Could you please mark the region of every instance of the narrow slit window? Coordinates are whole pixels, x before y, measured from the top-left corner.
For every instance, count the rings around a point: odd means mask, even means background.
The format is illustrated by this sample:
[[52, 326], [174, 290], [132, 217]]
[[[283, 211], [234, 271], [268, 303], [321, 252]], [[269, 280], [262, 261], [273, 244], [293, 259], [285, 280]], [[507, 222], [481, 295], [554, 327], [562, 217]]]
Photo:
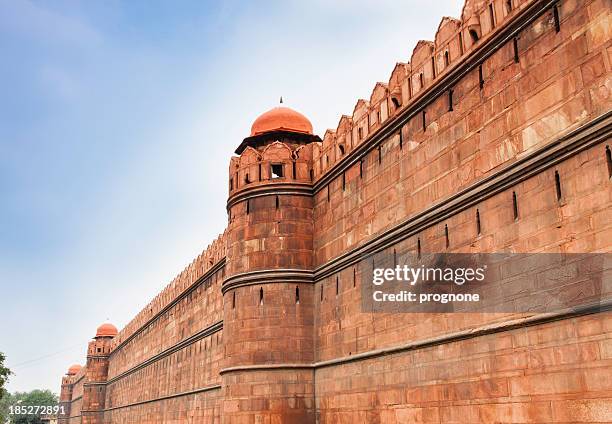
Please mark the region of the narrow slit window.
[[330, 187], [328, 183], [327, 188], [327, 200], [329, 203], [330, 199]]
[[422, 254], [421, 245], [421, 241], [419, 237], [417, 240], [417, 258], [420, 259], [421, 259]]
[[344, 145], [340, 144], [338, 146], [340, 154], [342, 157], [345, 153], [345, 149]]
[[558, 34], [560, 31], [560, 19], [559, 12], [557, 4], [553, 5], [553, 14], [555, 29], [555, 30]]
[[276, 195], [275, 198], [275, 208], [278, 209], [279, 209], [280, 204], [280, 200], [278, 195]]
[[320, 292], [320, 302], [323, 302], [323, 285], [321, 285]]
[[490, 22], [491, 28], [495, 28], [496, 23], [495, 22], [495, 18], [494, 7], [493, 3], [490, 3], [489, 6], [489, 12]]
[[259, 293], [259, 304], [262, 305], [263, 305], [264, 299], [264, 295], [263, 288], [260, 288]]
[[433, 78], [437, 77], [436, 76], [436, 73], [435, 58], [433, 55], [431, 58], [432, 74]]
[[450, 63], [449, 51], [448, 50], [444, 52], [444, 59], [445, 67], [448, 67]]
[[513, 39], [513, 45], [514, 61], [515, 63], [519, 63], [519, 56], [518, 43], [518, 39], [519, 38], [515, 37]]
[[292, 178], [295, 179], [296, 179], [297, 175], [296, 168], [296, 163], [294, 160], [292, 163]]
[[296, 286], [295, 293], [295, 303], [298, 304], [300, 303], [300, 294], [299, 287]]
[[336, 280], [336, 296], [338, 296], [339, 292], [339, 278], [337, 275]]
[[506, 12], [509, 13], [513, 10], [512, 0], [506, 0], [505, 4], [506, 8]]
[[394, 269], [397, 265], [397, 253], [395, 248], [393, 251], [393, 263]]
[[518, 220], [519, 217], [518, 204], [516, 192], [513, 191], [512, 195], [513, 205], [513, 216], [515, 221]]
[[345, 191], [346, 187], [346, 175], [343, 171], [342, 176], [342, 190]]
[[380, 165], [382, 161], [382, 151], [380, 143], [377, 148], [378, 150], [378, 161]]
[[484, 86], [484, 83], [483, 68], [481, 63], [478, 68], [479, 80], [479, 84], [481, 90]]
[[284, 176], [283, 169], [283, 165], [281, 164], [272, 164], [271, 167], [272, 179], [281, 178]]
[[246, 172], [244, 180], [245, 184], [249, 184], [251, 182], [249, 176], [248, 172], [247, 174]]
[[383, 122], [381, 120], [381, 115], [380, 111], [377, 111], [377, 122], [379, 123]]
[[463, 55], [464, 53], [464, 49], [463, 36], [462, 32], [459, 32], [459, 41], [460, 55]]
[[422, 112], [422, 127], [423, 131], [426, 131], [426, 112], [424, 109]]
[[605, 148], [606, 154], [606, 159], [608, 171], [608, 175], [611, 180], [612, 178], [612, 152], [609, 146], [606, 146], [606, 150]]
[[230, 191], [233, 190], [233, 178], [229, 180], [229, 185]]
[[360, 141], [363, 137], [363, 130], [360, 126], [358, 129], [358, 137]]
[[262, 181], [262, 165], [260, 162], [258, 165], [258, 177], [259, 181]]
[[447, 249], [449, 248], [450, 244], [449, 237], [449, 233], [448, 226], [449, 225], [445, 224], [445, 229], [444, 227], [445, 233], [445, 244]]
[[357, 269], [353, 268], [353, 287], [356, 287], [356, 270]]
[[235, 291], [233, 291], [232, 296], [232, 309], [235, 309], [236, 303], [236, 295]]
[[453, 90], [451, 89], [449, 89], [448, 94], [448, 111], [453, 111]]
[[477, 235], [481, 235], [481, 223], [479, 209], [476, 209], [476, 223]]
[[555, 181], [556, 193], [556, 197], [558, 201], [561, 201], [562, 197], [561, 183], [560, 178], [559, 172], [556, 169], [555, 174]]
[[403, 147], [403, 133], [402, 129], [400, 129], [399, 134], [399, 143], [400, 151]]
[[309, 172], [310, 174], [310, 180], [313, 181], [314, 181], [314, 170], [312, 169], [311, 168]]
[[247, 200], [246, 203], [246, 214], [248, 215], [250, 212], [250, 200]]
[[424, 80], [423, 73], [420, 73], [419, 76], [420, 89], [422, 89], [424, 86]]
[[363, 160], [360, 160], [359, 164], [360, 178], [363, 178]]
[[412, 77], [409, 77], [408, 80], [408, 90], [409, 98], [412, 98]]

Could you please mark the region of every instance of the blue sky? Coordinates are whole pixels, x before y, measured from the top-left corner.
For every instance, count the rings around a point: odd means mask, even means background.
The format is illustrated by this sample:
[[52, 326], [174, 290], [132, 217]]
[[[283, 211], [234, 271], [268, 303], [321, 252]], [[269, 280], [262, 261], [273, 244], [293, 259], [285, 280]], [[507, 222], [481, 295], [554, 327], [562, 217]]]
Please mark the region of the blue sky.
[[418, 39], [432, 39], [443, 15], [459, 17], [463, 0], [426, 1], [422, 0], [200, 1], [36, 1], [0, 0], [0, 323], [0, 347], [14, 372], [8, 390], [59, 389], [60, 378], [71, 363], [84, 363], [86, 346], [98, 325], [108, 319], [121, 328], [225, 228], [228, 160], [258, 114], [276, 105], [280, 97], [310, 118], [318, 135], [336, 126], [341, 114], [351, 114], [358, 97], [368, 98], [376, 81], [387, 81], [396, 61], [407, 61]]

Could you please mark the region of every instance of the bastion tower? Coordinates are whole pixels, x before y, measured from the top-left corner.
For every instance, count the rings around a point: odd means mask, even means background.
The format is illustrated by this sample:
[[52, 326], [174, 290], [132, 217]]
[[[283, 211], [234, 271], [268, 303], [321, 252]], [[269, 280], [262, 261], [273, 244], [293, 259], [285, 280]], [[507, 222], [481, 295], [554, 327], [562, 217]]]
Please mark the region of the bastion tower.
[[229, 174], [227, 269], [223, 284], [225, 361], [221, 372], [224, 392], [223, 414], [225, 422], [274, 422], [313, 423], [315, 417], [313, 370], [309, 365], [314, 360], [313, 339], [313, 241], [312, 142], [321, 140], [313, 132], [310, 120], [288, 107], [276, 107], [257, 118], [253, 123], [250, 136], [242, 141], [230, 163]]
[[73, 395], [73, 388], [75, 377], [82, 369], [81, 365], [77, 364], [73, 364], [67, 371], [66, 375], [62, 377], [61, 388], [59, 399], [60, 412], [58, 421], [60, 424], [69, 422], [71, 403]]
[[109, 323], [105, 323], [100, 326], [97, 329], [95, 338], [89, 342], [87, 354], [86, 374], [86, 381], [83, 385], [82, 416], [82, 424], [101, 424], [105, 421], [103, 415], [105, 406], [107, 378], [112, 339], [118, 334], [117, 328], [113, 325]]

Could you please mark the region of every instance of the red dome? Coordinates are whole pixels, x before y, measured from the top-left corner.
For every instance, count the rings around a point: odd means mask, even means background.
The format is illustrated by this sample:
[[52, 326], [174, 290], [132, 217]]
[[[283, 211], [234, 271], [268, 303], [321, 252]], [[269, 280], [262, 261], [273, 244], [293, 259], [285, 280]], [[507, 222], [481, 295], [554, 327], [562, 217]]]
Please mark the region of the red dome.
[[109, 323], [105, 323], [103, 324], [97, 328], [96, 334], [95, 338], [102, 337], [115, 337], [118, 333], [118, 332], [117, 328], [113, 325]]
[[292, 109], [285, 107], [276, 107], [259, 116], [252, 125], [251, 130], [251, 136], [254, 136], [274, 131], [285, 131], [296, 132], [313, 135], [313, 130], [311, 122], [302, 114]]
[[75, 375], [80, 371], [82, 367], [78, 364], [73, 364], [75, 365], [70, 366], [67, 372], [67, 375]]

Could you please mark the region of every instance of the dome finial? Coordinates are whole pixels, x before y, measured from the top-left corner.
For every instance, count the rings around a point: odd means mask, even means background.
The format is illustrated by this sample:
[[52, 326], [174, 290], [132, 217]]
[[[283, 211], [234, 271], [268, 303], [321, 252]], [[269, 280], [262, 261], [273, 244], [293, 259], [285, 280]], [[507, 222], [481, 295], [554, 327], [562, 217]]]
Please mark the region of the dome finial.
[[283, 104], [283, 98], [284, 97], [280, 96], [280, 104]]

